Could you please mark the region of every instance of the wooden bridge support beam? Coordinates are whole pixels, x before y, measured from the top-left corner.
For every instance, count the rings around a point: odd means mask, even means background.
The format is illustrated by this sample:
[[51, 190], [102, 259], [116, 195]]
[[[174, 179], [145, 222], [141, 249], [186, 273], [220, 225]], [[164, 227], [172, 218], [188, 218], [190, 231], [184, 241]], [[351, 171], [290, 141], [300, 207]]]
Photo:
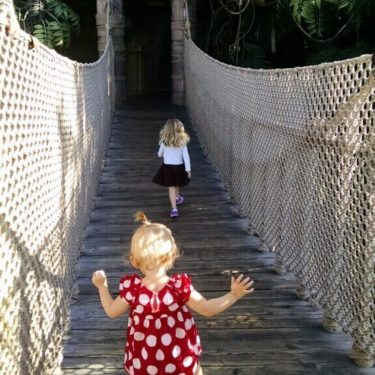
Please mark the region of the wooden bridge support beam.
[[99, 54], [103, 53], [106, 45], [107, 31], [106, 27], [107, 17], [107, 3], [110, 7], [109, 12], [109, 29], [112, 39], [115, 56], [114, 57], [115, 88], [116, 106], [120, 105], [125, 101], [127, 96], [125, 64], [125, 43], [124, 39], [125, 19], [123, 13], [123, 9], [122, 0], [97, 0], [97, 13], [96, 18], [98, 41], [98, 48]]
[[171, 55], [172, 73], [171, 75], [172, 91], [171, 99], [173, 104], [181, 105], [185, 105], [185, 93], [184, 56], [184, 32], [186, 20], [186, 9], [184, 0], [172, 0], [171, 38]]
[[189, 13], [190, 29], [190, 36], [194, 39], [196, 28], [196, 0], [192, 0], [188, 1], [188, 6], [187, 8], [185, 0], [172, 0], [171, 27], [171, 39], [172, 44], [171, 46], [172, 72], [171, 76], [172, 86], [172, 104], [183, 105], [185, 104], [185, 85], [184, 62], [184, 44], [186, 20], [186, 13], [188, 8]]

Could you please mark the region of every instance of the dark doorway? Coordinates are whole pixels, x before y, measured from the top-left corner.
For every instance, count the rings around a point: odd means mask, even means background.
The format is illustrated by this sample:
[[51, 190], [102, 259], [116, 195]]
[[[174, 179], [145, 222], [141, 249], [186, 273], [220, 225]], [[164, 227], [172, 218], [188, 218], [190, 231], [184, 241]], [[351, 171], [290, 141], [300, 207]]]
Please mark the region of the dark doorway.
[[157, 1], [147, 0], [129, 1], [124, 3], [124, 10], [127, 21], [127, 25], [125, 30], [126, 48], [126, 66], [127, 88], [128, 96], [137, 95], [159, 95], [169, 99], [171, 90], [171, 13], [170, 0], [161, 0]]

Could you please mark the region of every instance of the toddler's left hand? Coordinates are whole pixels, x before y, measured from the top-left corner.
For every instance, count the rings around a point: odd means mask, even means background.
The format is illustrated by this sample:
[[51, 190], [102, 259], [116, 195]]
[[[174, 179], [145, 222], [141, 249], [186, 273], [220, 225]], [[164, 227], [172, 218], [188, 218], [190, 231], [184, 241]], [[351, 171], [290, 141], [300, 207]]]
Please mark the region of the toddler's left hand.
[[231, 294], [235, 296], [238, 299], [242, 298], [247, 295], [253, 292], [254, 290], [253, 286], [254, 282], [250, 279], [250, 277], [243, 278], [243, 277], [242, 273], [240, 276], [236, 278], [232, 276], [231, 279]]
[[188, 178], [191, 179], [191, 171], [188, 171], [187, 174], [188, 174]]
[[108, 287], [107, 286], [107, 280], [105, 272], [102, 270], [97, 270], [99, 271], [95, 271], [92, 276], [92, 283], [98, 288], [104, 286]]

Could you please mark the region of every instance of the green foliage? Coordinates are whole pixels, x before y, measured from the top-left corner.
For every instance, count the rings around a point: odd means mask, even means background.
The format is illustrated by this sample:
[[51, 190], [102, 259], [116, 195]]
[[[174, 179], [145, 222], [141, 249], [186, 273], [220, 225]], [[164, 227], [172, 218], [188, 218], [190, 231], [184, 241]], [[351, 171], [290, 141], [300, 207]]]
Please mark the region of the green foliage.
[[72, 35], [78, 33], [80, 28], [80, 23], [79, 16], [66, 4], [59, 0], [19, 0], [15, 2], [20, 24], [23, 29], [37, 38], [42, 43], [51, 48], [58, 49], [67, 49], [71, 42]]
[[289, 4], [293, 18], [298, 26], [310, 39], [322, 42], [326, 42], [336, 38], [344, 31], [359, 27], [361, 19], [361, 13], [372, 0], [290, 0]]
[[348, 58], [365, 53], [373, 53], [375, 49], [375, 34], [373, 30], [373, 23], [375, 19], [375, 0], [275, 0], [271, 1], [251, 0], [207, 0], [201, 0], [198, 9], [198, 16], [201, 39], [198, 43], [207, 53], [216, 58], [227, 63], [245, 67], [260, 68], [287, 67], [316, 64], [326, 61], [331, 61]]

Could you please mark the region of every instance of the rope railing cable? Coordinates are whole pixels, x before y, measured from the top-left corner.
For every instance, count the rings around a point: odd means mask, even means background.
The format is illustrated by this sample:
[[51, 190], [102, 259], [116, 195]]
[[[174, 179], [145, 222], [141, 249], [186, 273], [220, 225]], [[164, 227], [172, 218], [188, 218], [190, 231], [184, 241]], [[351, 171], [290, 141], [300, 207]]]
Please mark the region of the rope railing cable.
[[227, 65], [207, 55], [188, 38], [185, 42], [186, 101], [189, 115], [208, 154], [219, 170], [237, 205], [250, 222], [249, 230], [261, 237], [264, 248], [275, 252], [286, 268], [295, 273], [311, 302], [321, 307], [326, 315], [353, 338], [353, 351], [351, 355], [359, 365], [366, 367], [373, 365], [375, 352], [375, 279], [374, 272], [375, 250], [375, 103], [375, 78], [372, 73], [371, 54], [343, 61], [299, 68], [267, 70], [248, 69]]
[[1, 277], [0, 300], [0, 373], [10, 375], [40, 375], [51, 374], [58, 366], [61, 359], [62, 339], [65, 330], [69, 325], [69, 311], [77, 270], [77, 259], [102, 168], [103, 158], [108, 142], [113, 111], [113, 48], [109, 37], [105, 51], [95, 63], [80, 64], [62, 56], [42, 45], [37, 48], [29, 49], [29, 36], [20, 31], [15, 35], [7, 35], [6, 30], [9, 19], [10, 0], [0, 0], [0, 92], [0, 273]]

